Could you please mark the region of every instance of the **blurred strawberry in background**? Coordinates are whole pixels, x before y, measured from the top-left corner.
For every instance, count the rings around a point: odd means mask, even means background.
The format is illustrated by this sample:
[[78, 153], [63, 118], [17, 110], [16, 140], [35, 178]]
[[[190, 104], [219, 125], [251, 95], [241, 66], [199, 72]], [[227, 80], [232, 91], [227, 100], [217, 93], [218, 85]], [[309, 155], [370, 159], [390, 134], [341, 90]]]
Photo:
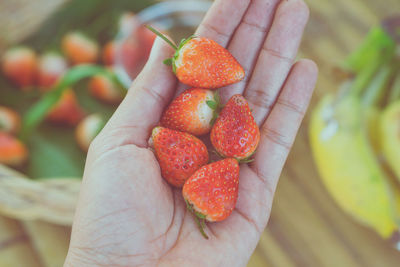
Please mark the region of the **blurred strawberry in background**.
[[25, 162], [28, 156], [28, 152], [25, 145], [15, 137], [9, 134], [4, 132], [0, 132], [0, 164], [4, 164], [12, 166], [16, 166], [20, 165]]
[[120, 88], [117, 88], [118, 84], [117, 86], [108, 76], [99, 74], [91, 78], [90, 82], [89, 83], [89, 90], [91, 94], [92, 95], [97, 99], [106, 103], [112, 104], [116, 104], [122, 101], [124, 95], [122, 90], [124, 89]]
[[2, 70], [5, 76], [18, 87], [23, 90], [27, 90], [31, 88], [35, 83], [36, 74], [37, 68], [37, 57], [35, 52], [31, 48], [23, 46], [16, 46], [6, 51], [2, 59]]
[[46, 118], [51, 122], [59, 124], [73, 126], [78, 124], [80, 120], [84, 117], [85, 113], [78, 103], [76, 95], [72, 89], [68, 89], [63, 92], [61, 97], [53, 108], [52, 108]]
[[57, 82], [67, 70], [68, 66], [66, 59], [60, 54], [56, 52], [48, 52], [40, 56], [38, 64], [37, 85], [44, 91], [48, 90], [57, 83]]
[[114, 64], [115, 62], [115, 56], [116, 50], [115, 52], [116, 46], [116, 42], [114, 41], [110, 41], [106, 43], [107, 44], [103, 47], [102, 54], [102, 61], [104, 65], [109, 66]]
[[99, 47], [96, 41], [90, 38], [84, 34], [78, 31], [68, 32], [63, 38], [62, 41], [62, 49], [67, 58], [71, 61], [72, 64], [93, 63], [97, 61], [99, 54]]
[[89, 148], [90, 144], [97, 135], [102, 129], [104, 126], [106, 122], [104, 118], [99, 114], [91, 114], [82, 120], [78, 125], [75, 131], [75, 137], [78, 144], [81, 149], [85, 152], [87, 152]]
[[19, 131], [21, 124], [21, 119], [19, 114], [15, 111], [9, 108], [4, 106], [0, 106], [0, 132], [6, 132], [8, 133], [15, 134]]

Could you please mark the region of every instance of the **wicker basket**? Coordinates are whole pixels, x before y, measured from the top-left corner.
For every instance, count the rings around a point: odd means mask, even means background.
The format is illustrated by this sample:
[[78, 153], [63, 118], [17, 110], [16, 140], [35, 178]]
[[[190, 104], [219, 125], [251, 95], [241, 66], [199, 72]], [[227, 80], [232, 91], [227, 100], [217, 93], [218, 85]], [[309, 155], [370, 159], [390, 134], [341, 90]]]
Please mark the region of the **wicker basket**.
[[0, 165], [0, 213], [13, 218], [25, 220], [40, 220], [62, 225], [71, 225], [79, 192], [81, 181], [75, 178], [63, 178], [36, 180], [31, 180], [22, 174], [11, 169], [3, 165]]

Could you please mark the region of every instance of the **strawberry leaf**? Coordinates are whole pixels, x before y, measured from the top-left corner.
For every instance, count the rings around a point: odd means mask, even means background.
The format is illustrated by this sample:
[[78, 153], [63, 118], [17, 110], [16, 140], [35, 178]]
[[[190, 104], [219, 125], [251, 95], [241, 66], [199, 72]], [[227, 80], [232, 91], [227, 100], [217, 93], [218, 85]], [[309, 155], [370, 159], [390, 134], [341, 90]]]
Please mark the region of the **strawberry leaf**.
[[207, 100], [206, 103], [211, 109], [216, 110], [218, 106], [217, 102], [211, 100]]

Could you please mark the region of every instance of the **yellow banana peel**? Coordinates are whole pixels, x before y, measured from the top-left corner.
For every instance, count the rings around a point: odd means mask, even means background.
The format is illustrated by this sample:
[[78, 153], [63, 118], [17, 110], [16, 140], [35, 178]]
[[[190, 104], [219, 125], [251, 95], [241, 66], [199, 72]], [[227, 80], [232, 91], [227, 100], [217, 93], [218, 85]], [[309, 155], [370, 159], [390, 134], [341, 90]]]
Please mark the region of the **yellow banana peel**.
[[367, 131], [369, 141], [376, 155], [379, 155], [382, 151], [382, 147], [380, 135], [380, 126], [381, 111], [375, 106], [371, 106], [366, 109], [365, 112]]
[[384, 238], [389, 238], [398, 228], [399, 223], [396, 214], [396, 208], [394, 196], [387, 179], [376, 158], [368, 140], [366, 116], [359, 99], [350, 93], [337, 102], [334, 96], [325, 96], [313, 112], [309, 129], [311, 146], [316, 163], [324, 184], [338, 205], [360, 222], [374, 229]]
[[383, 152], [383, 145], [381, 141], [382, 137], [381, 125], [382, 117], [383, 112], [379, 110], [376, 106], [372, 106], [367, 109], [366, 112], [368, 131], [368, 136], [371, 144], [375, 153], [379, 159], [384, 172], [385, 172], [388, 183], [393, 192], [395, 203], [395, 209], [396, 217], [400, 219], [400, 184], [396, 180], [395, 176], [388, 165], [387, 162], [383, 161], [381, 156]]
[[384, 110], [381, 116], [380, 123], [380, 140], [382, 148], [383, 153], [388, 164], [391, 168], [395, 174], [398, 180], [400, 181], [400, 101], [396, 101], [387, 106]]

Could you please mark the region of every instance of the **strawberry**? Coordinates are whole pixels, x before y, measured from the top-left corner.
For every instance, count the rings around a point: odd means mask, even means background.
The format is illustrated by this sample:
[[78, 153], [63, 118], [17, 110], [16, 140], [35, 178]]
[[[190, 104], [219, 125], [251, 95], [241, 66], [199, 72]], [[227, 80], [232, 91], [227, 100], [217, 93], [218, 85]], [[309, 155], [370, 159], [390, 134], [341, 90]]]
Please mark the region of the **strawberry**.
[[103, 63], [107, 66], [113, 65], [115, 63], [116, 43], [115, 41], [110, 41], [103, 47], [102, 54], [102, 59]]
[[66, 61], [64, 57], [60, 54], [55, 52], [49, 52], [44, 54], [39, 58], [38, 69], [37, 85], [46, 91], [56, 84], [60, 78], [66, 71], [68, 66]]
[[90, 82], [89, 83], [89, 90], [92, 95], [98, 99], [107, 103], [114, 104], [114, 103], [118, 103], [122, 101], [124, 95], [123, 94], [122, 89], [118, 88], [116, 84], [107, 76], [99, 74], [91, 78]]
[[207, 163], [209, 158], [207, 149], [201, 140], [187, 133], [171, 130], [160, 126], [153, 129], [152, 134], [152, 140], [156, 156], [160, 165], [162, 175], [167, 182], [176, 187], [182, 187], [185, 181], [198, 169]]
[[74, 64], [92, 63], [96, 62], [98, 57], [99, 51], [99, 47], [97, 43], [82, 33], [77, 31], [66, 33], [62, 40], [62, 48], [64, 53], [70, 61]]
[[[237, 160], [231, 158], [227, 158], [204, 166], [197, 170], [185, 183], [182, 190], [183, 196], [187, 204], [188, 209], [193, 212], [196, 217], [196, 222], [199, 219], [211, 222], [221, 221], [227, 218], [232, 212], [235, 207], [238, 195], [239, 171], [239, 165]], [[199, 225], [204, 236], [205, 234], [202, 229], [201, 225]]]
[[223, 47], [213, 40], [201, 37], [192, 36], [187, 39], [183, 39], [180, 43], [178, 47], [163, 35], [152, 27], [148, 26], [148, 28], [162, 38], [176, 50], [173, 58], [165, 60], [164, 63], [172, 66], [173, 70], [180, 82], [195, 87], [214, 89], [238, 82], [244, 78], [245, 74], [244, 70], [234, 57]]
[[77, 124], [84, 116], [84, 112], [78, 103], [76, 97], [75, 93], [70, 89], [66, 89], [63, 93], [61, 97], [54, 107], [50, 111], [47, 116], [47, 119], [51, 122], [60, 124], [64, 124], [72, 126]]
[[258, 145], [260, 138], [260, 134], [259, 129], [251, 113], [248, 103], [242, 95], [233, 95], [230, 99], [220, 113], [211, 131], [210, 138], [213, 145], [217, 152], [224, 157], [235, 158], [238, 160], [246, 161], [255, 151]]
[[35, 80], [37, 68], [37, 57], [35, 52], [30, 48], [22, 46], [17, 46], [6, 51], [2, 59], [2, 69], [5, 76], [16, 85], [21, 88], [27, 90], [25, 89], [31, 88], [35, 84]]
[[79, 146], [83, 151], [87, 152], [90, 144], [100, 131], [101, 131], [105, 124], [105, 120], [98, 114], [92, 114], [83, 119], [78, 125], [75, 131], [75, 137], [77, 142]]
[[207, 133], [211, 130], [212, 124], [216, 117], [219, 104], [219, 99], [218, 94], [213, 91], [205, 89], [192, 88], [185, 91], [175, 99], [172, 102], [165, 111], [160, 122], [162, 126], [172, 129], [190, 133], [194, 135], [202, 135]]
[[124, 35], [125, 36], [131, 33], [132, 30], [139, 22], [137, 18], [133, 12], [128, 11], [122, 13], [119, 18], [118, 24], [120, 32], [120, 34]]
[[19, 131], [21, 123], [21, 119], [19, 114], [13, 110], [9, 108], [4, 106], [0, 106], [0, 132], [5, 132], [13, 134], [15, 134]]
[[28, 156], [28, 152], [26, 146], [21, 142], [13, 136], [9, 134], [4, 132], [0, 132], [0, 164], [4, 164], [12, 166], [16, 166], [20, 165], [25, 162]]

